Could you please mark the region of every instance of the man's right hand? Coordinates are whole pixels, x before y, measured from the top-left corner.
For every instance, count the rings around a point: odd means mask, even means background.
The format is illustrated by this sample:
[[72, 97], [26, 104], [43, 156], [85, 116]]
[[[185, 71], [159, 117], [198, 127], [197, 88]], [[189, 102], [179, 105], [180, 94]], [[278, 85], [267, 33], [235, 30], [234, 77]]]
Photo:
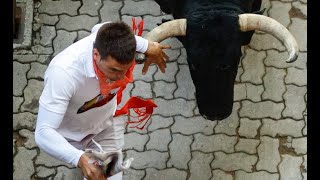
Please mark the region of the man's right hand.
[[81, 169], [84, 176], [87, 180], [107, 180], [107, 178], [105, 177], [101, 168], [91, 163], [89, 163], [90, 158], [84, 153], [80, 158], [79, 162], [78, 163], [78, 167]]

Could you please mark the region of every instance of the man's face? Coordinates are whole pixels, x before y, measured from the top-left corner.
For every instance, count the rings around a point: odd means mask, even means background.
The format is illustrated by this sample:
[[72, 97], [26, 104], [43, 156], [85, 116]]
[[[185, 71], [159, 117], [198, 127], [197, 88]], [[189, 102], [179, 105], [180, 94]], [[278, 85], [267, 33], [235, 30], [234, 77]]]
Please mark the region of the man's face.
[[106, 56], [108, 57], [104, 59], [101, 59], [101, 57], [99, 53], [95, 48], [94, 51], [94, 57], [93, 57], [96, 62], [97, 66], [102, 73], [111, 81], [115, 81], [120, 80], [124, 78], [126, 73], [131, 66], [133, 62], [126, 64], [122, 64], [118, 63], [116, 59], [110, 56]]

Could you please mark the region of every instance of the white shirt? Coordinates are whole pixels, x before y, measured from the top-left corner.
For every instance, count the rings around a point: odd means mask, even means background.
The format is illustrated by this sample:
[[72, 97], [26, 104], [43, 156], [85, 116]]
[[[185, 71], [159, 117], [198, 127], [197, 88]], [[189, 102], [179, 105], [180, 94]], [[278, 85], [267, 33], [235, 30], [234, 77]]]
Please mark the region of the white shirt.
[[[102, 105], [87, 109], [82, 107], [93, 107], [94, 103], [93, 99], [97, 102], [102, 99], [96, 98], [100, 93], [100, 88], [98, 79], [94, 71], [92, 58], [93, 44], [98, 30], [104, 23], [93, 26], [90, 36], [84, 38], [69, 46], [55, 57], [51, 61], [45, 73], [44, 80], [44, 88], [39, 100], [39, 108], [35, 135], [35, 139], [38, 146], [43, 150], [54, 157], [63, 161], [77, 166], [80, 157], [84, 152], [73, 147], [65, 138], [68, 138], [76, 141], [80, 141], [89, 134], [97, 134], [112, 124], [112, 118], [116, 110], [116, 95], [110, 101], [102, 103]], [[148, 49], [148, 40], [135, 35], [137, 43], [136, 50], [143, 53]], [[115, 95], [118, 89], [114, 90]]]

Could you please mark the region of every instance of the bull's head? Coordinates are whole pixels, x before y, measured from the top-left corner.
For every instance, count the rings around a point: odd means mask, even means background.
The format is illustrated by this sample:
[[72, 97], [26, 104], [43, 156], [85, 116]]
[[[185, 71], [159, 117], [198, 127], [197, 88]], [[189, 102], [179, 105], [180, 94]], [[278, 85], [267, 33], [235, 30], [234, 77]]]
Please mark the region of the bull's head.
[[[192, 79], [196, 89], [196, 99], [200, 114], [207, 119], [214, 120], [221, 120], [226, 118], [232, 113], [233, 99], [234, 91], [233, 93], [234, 84], [241, 55], [241, 45], [247, 44], [246, 32], [257, 30], [271, 34], [284, 43], [289, 53], [288, 63], [295, 61], [298, 55], [298, 46], [296, 40], [286, 28], [276, 21], [266, 16], [255, 14], [220, 14], [205, 18], [199, 14], [189, 14], [188, 21], [185, 19], [177, 19], [164, 23], [157, 27], [147, 34], [145, 38], [152, 41], [160, 42], [170, 37], [179, 36], [184, 36], [183, 44], [187, 52], [187, 57]], [[193, 20], [189, 21], [191, 17]]]

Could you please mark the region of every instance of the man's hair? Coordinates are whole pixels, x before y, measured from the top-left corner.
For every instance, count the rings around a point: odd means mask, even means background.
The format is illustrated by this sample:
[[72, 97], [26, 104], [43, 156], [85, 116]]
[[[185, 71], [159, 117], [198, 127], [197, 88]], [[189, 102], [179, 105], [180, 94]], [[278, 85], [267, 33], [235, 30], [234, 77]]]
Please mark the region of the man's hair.
[[131, 29], [127, 24], [121, 21], [117, 21], [119, 22], [104, 23], [106, 24], [102, 25], [97, 33], [96, 40], [95, 38], [94, 48], [96, 48], [100, 54], [101, 55], [101, 59], [104, 60], [109, 55], [117, 60], [118, 63], [123, 64], [127, 64], [131, 62], [134, 58], [135, 53], [136, 49], [136, 42], [135, 37], [132, 30]]

